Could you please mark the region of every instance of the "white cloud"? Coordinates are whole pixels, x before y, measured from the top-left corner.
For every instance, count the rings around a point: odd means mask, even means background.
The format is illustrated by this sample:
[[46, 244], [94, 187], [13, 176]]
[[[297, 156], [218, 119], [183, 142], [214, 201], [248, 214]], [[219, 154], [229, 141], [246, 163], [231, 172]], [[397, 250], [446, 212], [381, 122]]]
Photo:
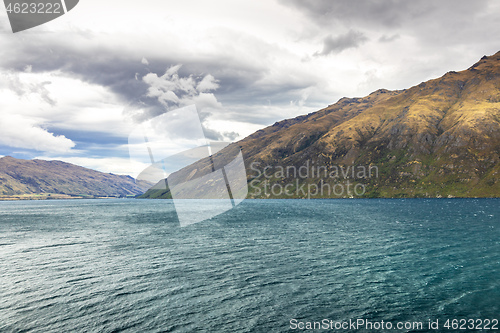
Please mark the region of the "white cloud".
[[1, 108], [0, 112], [4, 118], [9, 114], [20, 115], [32, 125], [39, 125], [43, 127], [56, 127], [60, 129], [107, 133], [111, 135], [126, 135], [130, 129], [130, 125], [123, 116], [123, 104], [116, 95], [107, 88], [96, 84], [87, 83], [60, 72], [47, 72], [45, 73], [29, 73], [9, 74], [0, 76], [0, 104]]
[[208, 74], [198, 83], [196, 88], [199, 92], [204, 93], [204, 92], [216, 90], [219, 86], [218, 82], [215, 79], [212, 75]]
[[44, 109], [49, 109], [54, 107], [55, 103], [46, 87], [51, 82], [47, 81], [42, 82], [32, 78], [25, 78], [23, 73], [21, 75], [9, 73], [0, 76], [0, 144], [17, 148], [32, 149], [47, 152], [69, 152], [76, 144], [63, 135], [55, 135], [44, 128], [46, 124], [46, 120], [42, 114]]
[[149, 86], [147, 96], [157, 98], [160, 103], [168, 110], [186, 106], [196, 104], [199, 111], [207, 107], [214, 108], [219, 108], [221, 105], [213, 94], [207, 92], [218, 88], [217, 80], [211, 75], [207, 75], [201, 80], [192, 76], [184, 77], [180, 77], [178, 72], [182, 65], [176, 65], [167, 69], [164, 75], [160, 76], [154, 73], [149, 73], [143, 77], [143, 81]]
[[99, 157], [70, 157], [62, 155], [60, 156], [42, 156], [44, 155], [35, 157], [36, 159], [47, 160], [58, 160], [77, 165], [102, 172], [123, 175], [133, 175], [139, 173], [150, 165], [139, 161], [134, 161], [124, 158], [111, 157], [107, 158]]
[[[262, 128], [262, 125], [255, 124], [248, 122], [233, 120], [228, 120], [213, 118], [209, 118], [204, 124], [205, 127], [218, 133], [221, 133], [224, 138], [222, 141], [229, 142], [240, 140]], [[238, 134], [233, 138], [232, 133]]]
[[76, 144], [62, 135], [55, 135], [42, 128], [34, 119], [30, 119], [19, 115], [2, 114], [0, 124], [0, 144], [18, 148], [32, 149], [45, 152], [58, 153], [69, 152]]
[[[20, 74], [12, 72], [8, 72], [0, 76], [2, 77], [0, 79], [4, 83], [0, 85], [0, 87], [11, 90], [17, 94], [21, 99], [22, 97], [30, 98], [34, 96], [39, 98], [40, 102], [44, 102], [50, 105], [56, 105], [56, 100], [51, 97], [47, 86], [51, 84], [51, 81], [43, 81], [33, 77], [29, 78], [24, 74]], [[29, 70], [24, 70], [28, 73], [32, 72], [30, 67]]]

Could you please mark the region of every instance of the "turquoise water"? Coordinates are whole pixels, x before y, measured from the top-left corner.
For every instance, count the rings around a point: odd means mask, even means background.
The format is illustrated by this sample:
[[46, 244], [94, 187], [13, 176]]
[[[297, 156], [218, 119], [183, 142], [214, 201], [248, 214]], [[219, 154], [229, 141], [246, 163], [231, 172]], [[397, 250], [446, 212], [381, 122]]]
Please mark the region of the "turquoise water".
[[[209, 220], [183, 228], [179, 227], [172, 202], [167, 200], [105, 200], [0, 202], [0, 332], [292, 332], [293, 324], [327, 320], [338, 322], [361, 319], [372, 322], [423, 322], [423, 328], [392, 330], [401, 332], [460, 331], [443, 327], [447, 319], [500, 319], [500, 199], [383, 199], [359, 200], [247, 200], [232, 210]], [[428, 320], [439, 321], [438, 330], [428, 330]], [[351, 327], [340, 331], [385, 331]]]

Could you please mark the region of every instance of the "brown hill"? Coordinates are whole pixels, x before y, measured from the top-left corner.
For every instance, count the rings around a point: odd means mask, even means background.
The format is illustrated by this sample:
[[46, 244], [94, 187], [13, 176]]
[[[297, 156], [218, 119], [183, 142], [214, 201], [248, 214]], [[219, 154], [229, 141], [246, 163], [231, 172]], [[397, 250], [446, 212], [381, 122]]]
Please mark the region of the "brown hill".
[[73, 196], [124, 196], [135, 195], [143, 193], [150, 187], [150, 184], [140, 182], [136, 184], [134, 179], [130, 177], [104, 173], [59, 161], [31, 160], [25, 160], [17, 159], [7, 156], [0, 159], [0, 196], [14, 196], [32, 194], [61, 194]]
[[[490, 57], [483, 56], [480, 61], [468, 69], [460, 72], [449, 72], [440, 78], [424, 82], [409, 89], [397, 91], [379, 90], [363, 98], [342, 98], [336, 103], [314, 113], [279, 122], [255, 133], [235, 144], [242, 148], [248, 175], [249, 197], [418, 197], [500, 197], [500, 52]], [[187, 175], [198, 177], [211, 171], [207, 160], [203, 160], [170, 176], [181, 178]], [[147, 192], [143, 197], [168, 197], [168, 190]], [[220, 153], [230, 156], [231, 146]], [[360, 184], [357, 192], [353, 191], [354, 184]], [[304, 171], [302, 175], [296, 174], [301, 166]], [[289, 192], [283, 192], [287, 184]], [[336, 185], [339, 191], [332, 191]], [[346, 187], [349, 181], [351, 190]]]

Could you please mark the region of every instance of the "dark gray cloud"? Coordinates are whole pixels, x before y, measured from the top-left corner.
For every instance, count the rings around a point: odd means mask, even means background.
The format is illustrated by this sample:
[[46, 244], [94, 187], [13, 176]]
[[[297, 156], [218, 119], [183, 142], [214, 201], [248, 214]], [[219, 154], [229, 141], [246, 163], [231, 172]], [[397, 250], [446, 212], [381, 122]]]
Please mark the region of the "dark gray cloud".
[[425, 21], [437, 18], [444, 22], [461, 17], [466, 18], [475, 13], [485, 8], [488, 4], [488, 0], [469, 1], [470, 0], [414, 0], [410, 1], [404, 0], [358, 0], [354, 1], [348, 0], [280, 0], [282, 4], [286, 5], [293, 6], [302, 11], [314, 21], [322, 25], [330, 25], [334, 23], [342, 22], [348, 25], [360, 24], [364, 26], [376, 27], [384, 27], [395, 28], [408, 25], [416, 21]]
[[[331, 50], [330, 55], [342, 49], [341, 46], [359, 47], [360, 52], [383, 66], [400, 66], [399, 59], [413, 62], [411, 72], [404, 75], [406, 79], [400, 80], [396, 78], [394, 82], [401, 81], [391, 87], [402, 88], [442, 74], [445, 67], [461, 69], [476, 58], [475, 53], [493, 54], [500, 49], [500, 44], [496, 37], [500, 32], [498, 2], [491, 0], [470, 1], [466, 0], [355, 0], [278, 0], [281, 4], [295, 9], [304, 15], [305, 19], [300, 38], [314, 41], [319, 44], [317, 55], [327, 54]], [[339, 32], [347, 30], [357, 31], [370, 39], [370, 42], [356, 44], [352, 39], [337, 40]], [[460, 53], [462, 57], [455, 57]], [[388, 49], [393, 49], [392, 54]], [[409, 79], [414, 76], [419, 78]]]
[[[322, 81], [313, 74], [298, 75], [284, 70], [278, 71], [263, 60], [257, 62], [222, 52], [221, 58], [189, 55], [182, 57], [176, 55], [164, 54], [142, 55], [124, 52], [102, 45], [100, 37], [85, 32], [68, 34], [34, 33], [26, 32], [23, 40], [14, 35], [0, 36], [8, 47], [3, 51], [4, 57], [0, 61], [0, 68], [15, 73], [24, 71], [28, 65], [33, 73], [58, 71], [86, 82], [103, 86], [108, 88], [121, 98], [124, 105], [123, 115], [137, 122], [146, 121], [167, 112], [167, 108], [155, 97], [147, 97], [149, 85], [142, 78], [150, 73], [162, 76], [172, 65], [183, 64], [177, 73], [181, 77], [193, 77], [198, 81], [209, 74], [217, 80], [219, 87], [214, 93], [218, 101], [223, 105], [224, 109], [216, 112], [231, 112], [232, 107], [236, 104], [245, 108], [254, 106], [287, 104], [296, 99], [301, 89], [316, 85]], [[247, 119], [246, 112], [242, 111], [233, 118], [237, 121], [253, 120], [251, 122], [266, 125], [286, 116], [282, 114], [270, 113], [255, 106], [260, 112], [253, 112], [253, 116]], [[229, 128], [218, 131], [204, 126], [206, 137], [214, 141], [234, 140], [239, 134]], [[74, 139], [79, 149], [86, 149], [90, 146], [82, 144], [70, 133], [68, 137]], [[45, 86], [41, 85], [39, 93], [42, 93]], [[16, 89], [24, 88], [14, 84]], [[142, 58], [148, 59], [146, 64]]]
[[[1, 36], [6, 47], [3, 52], [3, 57], [0, 61], [0, 66], [5, 70], [17, 71], [22, 72], [26, 66], [31, 66], [33, 72], [60, 71], [70, 76], [76, 77], [85, 82], [93, 83], [108, 87], [123, 98], [132, 100], [144, 93], [147, 88], [143, 83], [135, 79], [135, 73], [144, 74], [148, 72], [140, 62], [141, 58], [135, 60], [133, 55], [129, 57], [118, 52], [99, 47], [97, 39], [95, 44], [88, 41], [89, 36], [84, 34], [76, 35], [65, 34], [62, 38], [60, 33], [55, 39], [50, 33], [31, 34], [27, 33], [25, 38], [20, 38], [16, 35]], [[77, 43], [69, 43], [64, 41], [71, 39]], [[82, 47], [84, 45], [89, 47]]]
[[244, 102], [248, 105], [287, 102], [296, 97], [296, 92], [318, 83], [319, 79], [313, 73], [302, 76], [287, 76], [286, 72], [281, 73], [276, 71], [282, 78], [263, 81], [274, 74], [265, 59], [273, 54], [272, 49], [262, 51], [262, 57], [245, 59], [238, 55], [225, 52], [222, 46], [220, 56], [214, 56], [187, 54], [172, 54], [167, 51], [161, 54], [153, 50], [155, 55], [145, 55], [149, 64], [142, 63], [143, 56], [136, 52], [128, 54], [126, 50], [113, 49], [103, 44], [100, 36], [88, 32], [51, 34], [26, 32], [22, 39], [12, 34], [6, 34], [0, 37], [5, 46], [0, 64], [3, 70], [23, 71], [27, 65], [32, 66], [32, 72], [59, 71], [87, 82], [101, 85], [109, 88], [120, 96], [129, 104], [146, 104], [151, 116], [161, 114], [162, 107], [156, 99], [144, 97], [149, 87], [140, 79], [149, 72], [161, 75], [172, 65], [183, 64], [178, 74], [182, 76], [196, 75], [200, 77], [210, 74], [216, 78], [220, 86], [216, 91], [217, 97], [222, 103]]
[[356, 48], [368, 39], [364, 34], [358, 31], [353, 30], [349, 30], [347, 33], [340, 35], [334, 37], [330, 35], [326, 37], [323, 41], [323, 50], [320, 52], [316, 52], [314, 56], [324, 56], [328, 55], [332, 53], [339, 53], [347, 49], [352, 48]]

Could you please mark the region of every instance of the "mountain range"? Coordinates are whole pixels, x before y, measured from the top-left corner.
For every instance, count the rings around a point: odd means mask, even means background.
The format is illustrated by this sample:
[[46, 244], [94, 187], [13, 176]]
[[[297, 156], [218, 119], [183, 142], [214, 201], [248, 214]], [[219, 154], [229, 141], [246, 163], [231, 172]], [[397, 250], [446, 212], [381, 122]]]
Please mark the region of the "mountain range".
[[37, 198], [41, 199], [54, 198], [83, 197], [114, 197], [133, 196], [144, 193], [152, 184], [145, 182], [137, 182], [131, 177], [100, 172], [71, 164], [60, 161], [30, 160], [23, 160], [8, 156], [0, 158], [0, 198], [8, 199]]
[[[213, 156], [229, 161], [237, 148], [241, 148], [245, 162], [249, 198], [402, 197], [500, 197], [500, 52], [490, 56], [485, 56], [468, 69], [458, 72], [451, 71], [439, 78], [423, 82], [408, 89], [393, 91], [380, 89], [363, 98], [341, 98], [338, 102], [316, 112], [278, 122], [228, 146]], [[210, 159], [203, 159], [169, 176], [166, 181], [199, 178], [213, 171]], [[171, 198], [168, 187], [154, 187], [141, 197], [147, 198]]]

